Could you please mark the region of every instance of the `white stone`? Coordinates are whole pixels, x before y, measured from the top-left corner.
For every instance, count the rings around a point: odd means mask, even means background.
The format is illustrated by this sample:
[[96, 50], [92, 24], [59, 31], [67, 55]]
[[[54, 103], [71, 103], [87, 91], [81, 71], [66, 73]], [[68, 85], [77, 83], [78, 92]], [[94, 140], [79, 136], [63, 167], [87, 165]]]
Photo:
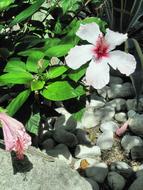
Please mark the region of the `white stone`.
[[119, 112], [120, 111], [125, 111], [126, 109], [126, 100], [122, 98], [116, 98], [106, 103], [106, 106], [111, 106], [115, 108], [115, 110]]
[[98, 109], [96, 109], [94, 110], [95, 116], [96, 121], [98, 121], [98, 124], [105, 121], [111, 121], [113, 118], [115, 114], [115, 108], [114, 108], [110, 106], [105, 106], [105, 107]]
[[84, 113], [82, 117], [81, 124], [83, 128], [90, 128], [94, 127], [99, 124], [99, 122], [96, 118], [94, 112], [94, 108], [92, 107], [87, 107], [85, 112]]
[[56, 108], [55, 111], [57, 111], [59, 113], [68, 117], [72, 115], [64, 108], [62, 107], [58, 108]]
[[110, 87], [106, 86], [101, 89], [97, 89], [98, 94], [102, 97], [105, 98], [107, 97], [107, 92], [109, 88]]
[[96, 108], [99, 108], [104, 106], [105, 104], [105, 103], [99, 100], [97, 100], [91, 99], [89, 106]]
[[90, 101], [91, 102], [87, 102], [87, 106], [93, 107], [96, 108], [100, 108], [104, 106], [105, 104], [105, 99], [102, 97], [96, 95], [98, 94], [95, 93], [91, 94]]
[[118, 123], [116, 123], [112, 121], [107, 121], [109, 122], [105, 122], [100, 125], [100, 129], [102, 132], [106, 131], [110, 131], [114, 132], [119, 128], [117, 124]]
[[100, 147], [102, 151], [103, 150], [110, 150], [112, 148], [113, 144], [113, 139], [114, 141], [113, 136], [113, 132], [111, 131], [107, 131], [109, 130], [105, 131], [98, 137], [96, 145]]
[[97, 157], [101, 156], [101, 151], [99, 146], [95, 146], [89, 147], [82, 145], [77, 145], [76, 149], [75, 150], [75, 157], [80, 158], [91, 157], [89, 158]]
[[123, 84], [115, 84], [110, 87], [107, 91], [107, 95], [109, 99], [120, 98], [134, 97], [134, 93], [135, 95], [134, 90], [132, 84], [128, 82], [127, 82]]
[[130, 110], [139, 111], [137, 112], [142, 112], [143, 110], [143, 98], [140, 98], [139, 101], [138, 106], [137, 108], [137, 103], [136, 99], [128, 99], [126, 102], [128, 112]]
[[115, 117], [116, 121], [121, 122], [119, 123], [123, 122], [126, 122], [127, 121], [127, 117], [125, 113], [123, 112], [118, 112], [120, 113], [116, 113], [114, 117]]
[[132, 118], [135, 117], [136, 113], [137, 114], [134, 110], [131, 110], [127, 112], [128, 118]]
[[127, 153], [129, 153], [132, 148], [136, 146], [142, 146], [143, 145], [143, 141], [140, 137], [136, 136], [126, 135], [122, 138], [121, 143], [122, 146], [126, 152]]

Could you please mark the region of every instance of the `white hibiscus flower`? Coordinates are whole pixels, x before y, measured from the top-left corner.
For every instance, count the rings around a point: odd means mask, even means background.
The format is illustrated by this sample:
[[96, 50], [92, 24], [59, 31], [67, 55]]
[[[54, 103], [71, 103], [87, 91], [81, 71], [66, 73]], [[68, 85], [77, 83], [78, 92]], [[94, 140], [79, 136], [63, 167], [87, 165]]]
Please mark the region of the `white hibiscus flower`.
[[118, 69], [122, 74], [126, 74], [128, 76], [134, 72], [136, 67], [136, 62], [135, 58], [131, 54], [123, 52], [124, 51], [117, 50], [111, 51], [117, 46], [121, 44], [127, 40], [127, 34], [124, 34], [112, 31], [110, 29], [106, 29], [106, 33], [105, 37], [100, 31], [99, 26], [95, 23], [91, 23], [89, 24], [81, 25], [76, 33], [76, 35], [80, 37], [83, 40], [87, 40], [90, 44], [86, 45], [76, 46], [70, 50], [68, 54], [65, 59], [68, 66], [73, 69], [77, 69], [83, 65], [84, 64], [91, 60], [89, 64], [89, 66], [86, 71], [86, 81], [87, 85], [91, 85], [92, 86], [96, 89], [100, 89], [104, 87], [109, 81], [109, 65], [114, 69]]

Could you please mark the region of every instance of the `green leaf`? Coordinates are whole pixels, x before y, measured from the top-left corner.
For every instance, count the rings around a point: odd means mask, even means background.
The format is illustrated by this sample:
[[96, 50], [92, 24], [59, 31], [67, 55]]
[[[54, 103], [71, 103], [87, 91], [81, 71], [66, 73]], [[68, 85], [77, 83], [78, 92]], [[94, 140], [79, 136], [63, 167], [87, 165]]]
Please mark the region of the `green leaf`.
[[0, 76], [0, 84], [5, 84], [3, 85], [8, 84], [25, 84], [29, 82], [33, 79], [33, 77], [30, 73], [26, 72], [10, 72], [12, 73], [8, 73]]
[[23, 63], [20, 59], [14, 58], [16, 59], [12, 58], [14, 59], [9, 60], [4, 69], [4, 72], [13, 72], [26, 71], [26, 67], [24, 61]]
[[40, 51], [33, 51], [29, 56], [27, 60], [26, 65], [27, 70], [31, 72], [38, 73], [38, 62], [44, 57], [44, 53]]
[[24, 91], [19, 94], [18, 95], [17, 97], [13, 99], [7, 107], [6, 110], [7, 108], [7, 113], [11, 116], [13, 116], [24, 103], [26, 101], [30, 94], [30, 90], [26, 90]]
[[0, 108], [0, 113], [3, 112], [1, 113], [6, 113], [7, 111], [7, 110], [1, 107]]
[[62, 26], [60, 21], [58, 20], [54, 28], [54, 33], [56, 34], [60, 34], [62, 31]]
[[76, 97], [79, 97], [85, 94], [85, 90], [84, 90], [83, 86], [79, 85], [75, 90], [75, 93]]
[[6, 9], [12, 2], [13, 4], [13, 0], [0, 0], [0, 11]]
[[46, 55], [50, 57], [61, 57], [67, 54], [68, 52], [73, 46], [72, 44], [68, 44], [64, 45], [58, 45], [50, 48], [45, 52], [45, 56]]
[[38, 135], [38, 133], [40, 121], [41, 118], [39, 113], [32, 115], [28, 121], [26, 125], [26, 129], [31, 133], [36, 134], [34, 135]]
[[40, 50], [36, 48], [32, 48], [27, 50], [19, 52], [18, 51], [18, 55], [22, 56], [26, 56], [26, 57], [32, 54], [36, 51], [38, 51]]
[[46, 50], [50, 47], [56, 46], [62, 41], [60, 39], [56, 38], [47, 38], [46, 40], [45, 38], [45, 43], [43, 49], [42, 47], [42, 51], [45, 51], [43, 52], [48, 51]]
[[10, 27], [11, 27], [23, 21], [34, 14], [40, 7], [45, 1], [46, 0], [37, 0], [37, 1], [26, 9], [16, 16], [12, 22], [10, 23]]
[[78, 0], [67, 0], [69, 1], [65, 0], [62, 0], [61, 3], [61, 5], [63, 9], [63, 13], [65, 13], [70, 10], [74, 11], [74, 9], [75, 11], [77, 7], [78, 9], [78, 2], [81, 2]]
[[76, 70], [72, 70], [68, 75], [69, 78], [76, 82], [82, 77], [83, 77], [83, 76], [85, 73], [86, 72], [87, 66], [84, 65], [84, 66]]
[[31, 90], [34, 91], [42, 89], [44, 87], [45, 81], [35, 80], [33, 80], [31, 84]]
[[4, 26], [0, 24], [0, 32], [4, 27]]
[[77, 121], [81, 121], [83, 115], [85, 111], [85, 108], [81, 109], [81, 110], [77, 112], [72, 114], [72, 117]]
[[64, 66], [59, 66], [55, 67], [51, 67], [46, 74], [46, 78], [48, 79], [52, 79], [58, 77], [68, 70], [68, 67]]
[[85, 92], [81, 86], [80, 86], [75, 89], [66, 81], [58, 81], [53, 83], [48, 86], [47, 87], [47, 88], [42, 91], [41, 94], [43, 96], [47, 99], [49, 99], [55, 101], [59, 101], [66, 100], [68, 99], [77, 97], [83, 95]]

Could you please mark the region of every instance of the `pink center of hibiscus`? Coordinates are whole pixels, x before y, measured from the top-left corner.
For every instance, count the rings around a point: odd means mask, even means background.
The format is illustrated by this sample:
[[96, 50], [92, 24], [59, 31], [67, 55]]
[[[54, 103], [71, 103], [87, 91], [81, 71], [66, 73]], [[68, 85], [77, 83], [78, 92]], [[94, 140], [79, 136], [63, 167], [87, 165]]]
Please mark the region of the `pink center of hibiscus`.
[[106, 41], [104, 37], [105, 36], [99, 36], [94, 49], [93, 48], [93, 52], [95, 56], [96, 60], [97, 60], [101, 59], [105, 57], [109, 57], [109, 46]]
[[23, 143], [19, 137], [16, 141], [16, 148], [15, 146], [17, 158], [21, 160], [24, 159], [24, 147]]

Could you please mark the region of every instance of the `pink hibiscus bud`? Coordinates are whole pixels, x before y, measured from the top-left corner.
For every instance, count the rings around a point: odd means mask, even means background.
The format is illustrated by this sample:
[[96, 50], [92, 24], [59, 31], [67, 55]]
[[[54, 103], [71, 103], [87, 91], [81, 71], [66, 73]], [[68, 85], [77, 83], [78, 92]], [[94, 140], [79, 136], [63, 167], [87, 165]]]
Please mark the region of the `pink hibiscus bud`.
[[0, 113], [0, 120], [2, 127], [4, 137], [5, 147], [6, 150], [12, 152], [10, 151], [15, 151], [18, 159], [23, 159], [24, 157], [24, 151], [29, 147], [27, 146], [31, 145], [31, 138], [26, 132], [24, 127], [22, 123], [13, 118], [9, 116], [5, 113]]
[[116, 135], [118, 136], [122, 136], [127, 130], [129, 125], [129, 121], [127, 120], [122, 126], [115, 131]]

